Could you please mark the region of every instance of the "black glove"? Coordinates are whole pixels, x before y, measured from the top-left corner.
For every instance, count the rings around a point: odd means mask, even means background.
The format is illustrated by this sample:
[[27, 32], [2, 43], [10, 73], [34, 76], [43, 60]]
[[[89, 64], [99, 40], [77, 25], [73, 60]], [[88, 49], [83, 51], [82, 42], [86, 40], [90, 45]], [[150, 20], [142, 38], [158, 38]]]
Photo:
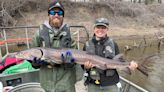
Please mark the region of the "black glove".
[[41, 58], [37, 58], [35, 57], [33, 61], [31, 61], [33, 67], [36, 68], [40, 68], [40, 66], [47, 65], [49, 64], [44, 60], [39, 59]]
[[64, 55], [64, 53], [61, 54], [61, 58], [64, 63], [74, 63], [75, 60], [72, 55], [71, 51], [67, 51]]

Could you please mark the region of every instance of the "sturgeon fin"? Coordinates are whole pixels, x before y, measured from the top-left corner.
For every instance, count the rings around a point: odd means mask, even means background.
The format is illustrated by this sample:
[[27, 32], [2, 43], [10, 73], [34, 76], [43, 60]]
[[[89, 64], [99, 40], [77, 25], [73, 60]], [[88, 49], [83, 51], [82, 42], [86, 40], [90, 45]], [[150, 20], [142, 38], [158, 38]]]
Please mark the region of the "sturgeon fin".
[[137, 70], [138, 70], [143, 74], [148, 77], [149, 76], [148, 71], [146, 68], [147, 67], [139, 66], [138, 65]]
[[112, 59], [114, 60], [122, 62], [124, 62], [123, 58], [123, 54], [119, 54], [117, 55]]

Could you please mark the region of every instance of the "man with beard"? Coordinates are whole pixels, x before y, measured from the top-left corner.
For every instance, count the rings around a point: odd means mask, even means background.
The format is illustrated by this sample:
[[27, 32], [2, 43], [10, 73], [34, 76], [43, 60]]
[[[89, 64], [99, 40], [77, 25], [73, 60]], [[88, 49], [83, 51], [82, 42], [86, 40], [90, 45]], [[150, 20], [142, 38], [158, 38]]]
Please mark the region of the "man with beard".
[[[54, 2], [53, 2], [49, 5], [48, 12], [49, 21], [47, 21], [43, 24], [40, 27], [39, 31], [37, 31], [32, 40], [32, 43], [33, 47], [39, 47], [58, 48], [77, 48], [76, 42], [71, 39], [70, 29], [68, 25], [67, 24], [63, 24], [64, 16], [64, 8], [61, 2], [56, 1]], [[37, 68], [40, 68], [40, 81], [41, 85], [45, 90], [47, 92], [75, 92], [76, 72], [75, 66], [77, 69], [77, 65], [71, 63], [67, 64], [53, 64], [55, 65], [45, 63], [45, 62], [38, 59], [36, 59], [34, 63], [32, 63], [33, 66]]]

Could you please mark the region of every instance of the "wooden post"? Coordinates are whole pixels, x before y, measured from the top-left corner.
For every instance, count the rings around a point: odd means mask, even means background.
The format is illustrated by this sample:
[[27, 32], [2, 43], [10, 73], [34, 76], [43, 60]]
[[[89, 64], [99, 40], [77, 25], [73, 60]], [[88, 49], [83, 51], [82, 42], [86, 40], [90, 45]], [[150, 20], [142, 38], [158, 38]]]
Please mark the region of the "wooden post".
[[[7, 55], [9, 53], [8, 46], [7, 42], [6, 42], [5, 43], [6, 51]], [[6, 41], [7, 40], [6, 32], [4, 28], [3, 30], [4, 34], [4, 40]]]
[[[28, 38], [28, 29], [26, 27], [25, 30], [26, 38]], [[26, 40], [27, 46], [28, 50], [30, 47], [30, 45], [28, 39]]]
[[0, 61], [2, 58], [2, 51], [0, 46]]

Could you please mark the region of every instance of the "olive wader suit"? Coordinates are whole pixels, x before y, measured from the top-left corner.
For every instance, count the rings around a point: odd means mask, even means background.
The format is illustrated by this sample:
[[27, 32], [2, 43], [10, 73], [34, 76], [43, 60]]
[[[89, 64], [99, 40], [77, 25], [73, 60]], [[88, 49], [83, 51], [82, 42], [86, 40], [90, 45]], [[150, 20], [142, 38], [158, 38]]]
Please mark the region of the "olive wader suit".
[[[76, 64], [59, 64], [61, 65], [56, 64], [54, 65], [41, 65], [40, 68], [40, 81], [41, 85], [45, 90], [47, 92], [75, 92], [76, 73]], [[32, 45], [35, 47], [40, 47], [57, 48], [77, 48], [75, 41], [74, 41], [71, 39], [70, 30], [69, 26], [65, 25], [62, 25], [59, 29], [55, 29], [51, 28], [51, 27], [48, 22], [45, 22], [45, 23], [41, 25], [39, 30], [34, 36], [32, 40]]]
[[[102, 70], [95, 68], [91, 68], [93, 69], [86, 70], [86, 71], [88, 75], [89, 76], [86, 76], [85, 86], [86, 84], [88, 87], [88, 92], [118, 92], [119, 89], [118, 88], [116, 85], [118, 82], [119, 84], [119, 76], [116, 70], [117, 69], [112, 69]], [[99, 41], [96, 40], [95, 35], [94, 35], [92, 39], [87, 42], [86, 43], [84, 47], [84, 51], [85, 50], [90, 53], [93, 54], [99, 55], [100, 56], [106, 58], [112, 59], [115, 55], [119, 54], [119, 50], [117, 45], [111, 38], [107, 37], [107, 36]]]

